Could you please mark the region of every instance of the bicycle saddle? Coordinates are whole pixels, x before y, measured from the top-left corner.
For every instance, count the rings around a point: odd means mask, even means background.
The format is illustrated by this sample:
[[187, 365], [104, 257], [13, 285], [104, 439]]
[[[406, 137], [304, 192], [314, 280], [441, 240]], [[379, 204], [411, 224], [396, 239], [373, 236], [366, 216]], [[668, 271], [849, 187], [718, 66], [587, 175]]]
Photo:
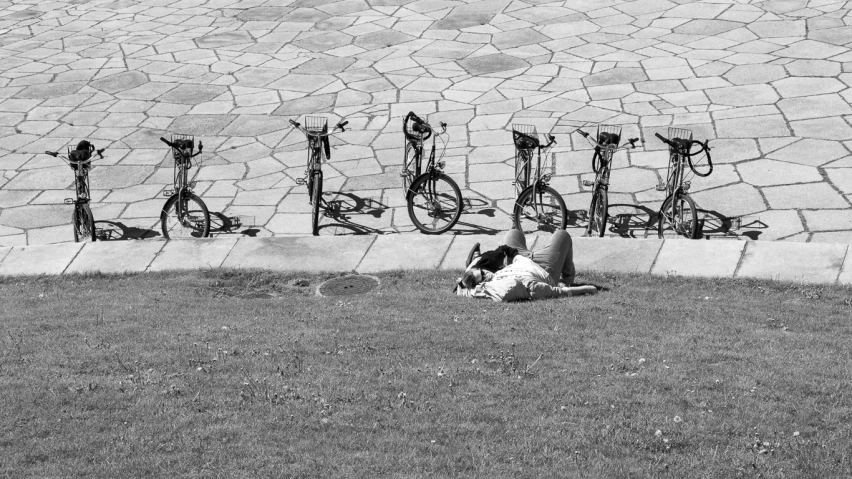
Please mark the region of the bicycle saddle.
[[188, 150], [191, 152], [194, 147], [194, 142], [189, 139], [176, 139], [174, 142], [175, 147], [181, 150]]
[[74, 163], [79, 162], [84, 162], [90, 159], [91, 155], [94, 150], [93, 144], [92, 146], [90, 142], [83, 140], [78, 143], [78, 144], [75, 150], [69, 151], [69, 161]]
[[617, 146], [620, 142], [620, 136], [614, 133], [603, 132], [599, 134], [598, 143], [603, 145], [607, 145], [611, 144]]
[[522, 149], [531, 149], [536, 148], [540, 145], [538, 139], [529, 135], [513, 130], [513, 136], [514, 142], [517, 148]]
[[404, 122], [404, 131], [405, 135], [409, 141], [425, 140], [431, 137], [432, 131], [430, 127], [415, 119], [410, 119], [410, 125]]

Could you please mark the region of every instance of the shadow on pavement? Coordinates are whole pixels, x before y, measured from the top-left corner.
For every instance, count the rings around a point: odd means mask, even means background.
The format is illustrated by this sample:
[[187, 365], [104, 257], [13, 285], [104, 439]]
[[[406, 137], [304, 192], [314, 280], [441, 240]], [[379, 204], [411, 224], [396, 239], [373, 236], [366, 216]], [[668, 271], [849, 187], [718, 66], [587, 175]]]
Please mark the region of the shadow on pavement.
[[151, 229], [128, 226], [120, 222], [100, 220], [102, 221], [95, 221], [96, 237], [98, 241], [136, 240], [141, 239], [153, 238], [161, 236], [160, 232]]

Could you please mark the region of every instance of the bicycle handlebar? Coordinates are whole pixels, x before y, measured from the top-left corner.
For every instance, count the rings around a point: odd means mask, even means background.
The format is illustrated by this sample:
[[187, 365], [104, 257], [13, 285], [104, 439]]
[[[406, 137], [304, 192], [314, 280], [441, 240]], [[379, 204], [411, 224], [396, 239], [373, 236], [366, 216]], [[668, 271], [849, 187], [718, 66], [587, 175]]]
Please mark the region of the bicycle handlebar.
[[103, 159], [103, 154], [102, 156], [103, 150], [104, 152], [106, 148], [102, 148], [104, 149], [96, 150], [97, 155], [102, 159]]
[[[576, 131], [578, 132], [591, 143], [595, 146], [601, 148], [605, 148], [609, 145], [603, 145], [594, 139], [590, 138], [590, 134], [578, 128]], [[627, 148], [636, 149], [636, 142], [639, 141], [639, 138], [632, 138], [627, 140], [629, 144], [630, 142], [630, 146], [623, 144], [620, 146], [616, 145], [616, 150], [627, 149]]]
[[45, 154], [55, 157], [59, 156], [58, 155], [58, 152], [45, 151]]
[[294, 120], [290, 119], [289, 121], [293, 126], [301, 131], [308, 136], [319, 137], [325, 137], [329, 136], [337, 129], [341, 130], [341, 132], [345, 132], [345, 127], [350, 122], [346, 121], [342, 121], [337, 124], [332, 130], [325, 133], [319, 132], [309, 131], [305, 128], [302, 127], [300, 123]]
[[167, 140], [163, 137], [160, 137], [160, 140], [168, 146], [174, 148], [174, 144], [171, 142]]

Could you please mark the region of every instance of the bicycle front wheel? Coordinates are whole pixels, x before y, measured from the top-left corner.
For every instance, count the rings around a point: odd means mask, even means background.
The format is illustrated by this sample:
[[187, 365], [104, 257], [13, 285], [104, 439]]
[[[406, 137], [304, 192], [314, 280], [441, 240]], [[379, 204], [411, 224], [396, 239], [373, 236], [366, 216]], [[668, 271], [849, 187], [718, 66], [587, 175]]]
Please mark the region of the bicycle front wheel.
[[519, 150], [516, 155], [515, 164], [515, 182], [516, 192], [520, 193], [529, 186], [532, 165], [533, 155], [531, 150]]
[[596, 235], [602, 238], [605, 234], [608, 215], [608, 194], [606, 190], [599, 188], [594, 194], [590, 205], [589, 214], [589, 223], [587, 229], [587, 235], [592, 236]]
[[322, 200], [322, 187], [323, 175], [321, 170], [316, 170], [312, 175], [313, 180], [312, 181], [313, 186], [311, 195], [312, 211], [312, 233], [315, 237], [319, 235], [319, 214], [320, 204]]
[[75, 242], [92, 242], [96, 241], [94, 222], [93, 216], [89, 206], [86, 204], [76, 204], [72, 216], [72, 222], [74, 233], [74, 238]]
[[524, 190], [517, 199], [514, 207], [513, 218], [513, 226], [526, 234], [540, 231], [553, 232], [559, 229], [565, 229], [567, 222], [567, 209], [562, 196], [551, 187], [537, 187], [533, 185]]
[[676, 192], [673, 196], [669, 196], [664, 202], [658, 217], [658, 232], [659, 238], [670, 238], [684, 237], [690, 239], [697, 238], [698, 222], [697, 211], [694, 202], [688, 194], [680, 192]]
[[449, 177], [441, 173], [425, 173], [414, 180], [410, 188], [407, 198], [409, 216], [416, 227], [425, 234], [441, 234], [452, 228], [459, 220], [462, 210], [462, 198], [460, 190], [456, 183]]
[[210, 222], [210, 215], [205, 203], [198, 197], [191, 193], [179, 193], [170, 197], [165, 204], [161, 213], [161, 225], [163, 236], [167, 239], [190, 238], [200, 238], [209, 236]]

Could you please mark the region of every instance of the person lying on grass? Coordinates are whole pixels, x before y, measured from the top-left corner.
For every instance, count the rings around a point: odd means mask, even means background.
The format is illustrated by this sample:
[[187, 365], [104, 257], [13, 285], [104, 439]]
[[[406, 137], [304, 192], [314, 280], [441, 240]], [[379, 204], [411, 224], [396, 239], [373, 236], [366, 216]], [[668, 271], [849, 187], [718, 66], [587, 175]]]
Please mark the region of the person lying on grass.
[[564, 230], [558, 230], [552, 234], [548, 243], [543, 249], [533, 252], [527, 248], [524, 233], [513, 228], [506, 233], [503, 244], [495, 250], [477, 255], [479, 244], [475, 245], [464, 275], [458, 281], [454, 290], [458, 296], [481, 298], [489, 298], [495, 301], [509, 302], [524, 300], [567, 297], [597, 293], [596, 287], [591, 285], [574, 286], [575, 272], [573, 260], [572, 241], [569, 234]]

